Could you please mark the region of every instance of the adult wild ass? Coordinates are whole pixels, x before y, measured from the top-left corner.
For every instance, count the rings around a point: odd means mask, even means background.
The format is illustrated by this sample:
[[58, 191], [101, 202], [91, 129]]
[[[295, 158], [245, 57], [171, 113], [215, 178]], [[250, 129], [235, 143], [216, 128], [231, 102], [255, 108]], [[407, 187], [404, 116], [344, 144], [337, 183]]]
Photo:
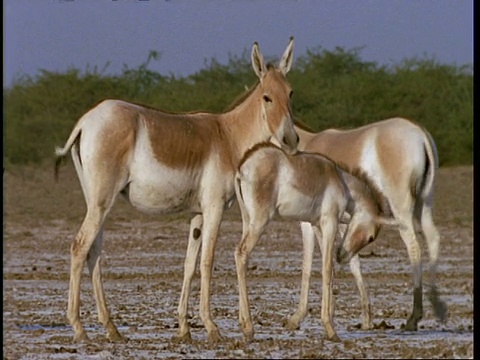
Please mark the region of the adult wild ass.
[[189, 291], [201, 242], [201, 270], [200, 316], [208, 333], [208, 342], [215, 343], [221, 336], [211, 317], [210, 304], [210, 289], [215, 245], [223, 212], [234, 200], [234, 176], [243, 154], [254, 145], [275, 136], [287, 153], [295, 152], [298, 142], [293, 123], [290, 100], [292, 90], [285, 77], [291, 67], [293, 58], [293, 36], [289, 42], [277, 67], [266, 65], [257, 43], [253, 44], [251, 56], [253, 69], [259, 81], [231, 110], [217, 114], [202, 112], [175, 114], [119, 100], [104, 100], [80, 118], [63, 148], [57, 148], [56, 153], [58, 157], [55, 169], [57, 175], [59, 162], [70, 150], [87, 204], [87, 212], [83, 223], [71, 246], [71, 266], [68, 308], [68, 318], [75, 332], [74, 340], [86, 340], [87, 336], [80, 319], [80, 280], [83, 267], [86, 260], [91, 275], [99, 319], [106, 329], [108, 339], [123, 340], [111, 319], [106, 303], [101, 277], [100, 259], [104, 221], [119, 193], [137, 209], [150, 214], [163, 214], [187, 210], [197, 215], [191, 219], [182, 291], [178, 311], [179, 327], [177, 335], [180, 339], [190, 339], [190, 332], [187, 320]]
[[[440, 235], [434, 224], [432, 216], [433, 196], [433, 188], [436, 170], [438, 166], [438, 157], [435, 142], [427, 130], [409, 120], [401, 118], [392, 118], [348, 130], [330, 129], [315, 133], [297, 122], [296, 130], [300, 137], [299, 150], [321, 153], [351, 169], [358, 168], [365, 172], [387, 198], [394, 217], [399, 223], [398, 228], [402, 239], [406, 245], [413, 270], [413, 311], [406, 323], [405, 330], [417, 330], [417, 324], [423, 316], [421, 249], [415, 231], [415, 226], [420, 228], [428, 246], [429, 256], [430, 285], [428, 295], [436, 315], [441, 321], [445, 321], [447, 314], [446, 304], [439, 297], [436, 286], [436, 269], [438, 257]], [[362, 329], [373, 329], [369, 299], [361, 274], [359, 257], [355, 254], [367, 243], [351, 238], [344, 241], [337, 254], [338, 261], [350, 261], [350, 267], [361, 295], [362, 311]], [[309, 223], [301, 223], [304, 247], [301, 294], [298, 310], [290, 318], [287, 326], [291, 329], [296, 329], [307, 314], [309, 285], [314, 246], [314, 232]]]
[[395, 224], [389, 218], [389, 209], [384, 197], [361, 172], [342, 169], [334, 162], [320, 154], [298, 152], [294, 155], [290, 155], [272, 143], [264, 143], [255, 146], [244, 155], [235, 179], [235, 191], [241, 212], [243, 224], [242, 238], [236, 249], [235, 256], [239, 288], [239, 321], [246, 340], [252, 340], [254, 332], [249, 307], [249, 303], [245, 276], [248, 257], [270, 220], [276, 215], [284, 218], [295, 219], [311, 223], [322, 249], [323, 269], [322, 304], [321, 317], [329, 340], [339, 340], [333, 326], [334, 297], [332, 293], [334, 242], [338, 224], [345, 212], [351, 216], [346, 234], [346, 243], [351, 242], [354, 237], [355, 241], [367, 243], [373, 241], [377, 235], [380, 224]]

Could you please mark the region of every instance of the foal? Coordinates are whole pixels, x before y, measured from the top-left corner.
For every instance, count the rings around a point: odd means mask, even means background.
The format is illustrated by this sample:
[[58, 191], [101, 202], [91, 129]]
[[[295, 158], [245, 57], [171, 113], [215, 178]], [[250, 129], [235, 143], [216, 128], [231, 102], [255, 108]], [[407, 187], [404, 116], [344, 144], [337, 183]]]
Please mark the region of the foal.
[[242, 216], [243, 226], [242, 239], [236, 249], [235, 256], [239, 288], [239, 321], [246, 340], [252, 340], [254, 332], [249, 307], [245, 277], [248, 257], [270, 220], [276, 215], [285, 218], [300, 220], [311, 223], [322, 249], [323, 267], [322, 306], [321, 317], [329, 340], [339, 340], [333, 326], [334, 299], [332, 294], [334, 242], [338, 224], [345, 211], [351, 217], [345, 239], [355, 238], [355, 242], [363, 246], [373, 241], [377, 235], [380, 224], [394, 224], [388, 217], [389, 210], [384, 198], [361, 173], [346, 171], [329, 159], [319, 154], [301, 153], [290, 155], [269, 142], [257, 145], [245, 153], [236, 176], [235, 190]]
[[[405, 326], [405, 330], [417, 330], [417, 324], [423, 316], [421, 251], [415, 229], [415, 224], [419, 227], [428, 245], [430, 261], [429, 266], [431, 281], [428, 294], [436, 316], [443, 322], [447, 316], [447, 306], [439, 297], [436, 286], [436, 271], [439, 248], [440, 235], [433, 221], [432, 211], [433, 201], [433, 188], [436, 170], [438, 166], [438, 157], [435, 143], [428, 131], [421, 126], [409, 120], [401, 118], [392, 118], [347, 130], [329, 129], [316, 133], [300, 123], [296, 122], [296, 130], [300, 137], [299, 149], [323, 154], [351, 169], [359, 168], [366, 173], [387, 198], [394, 217], [399, 223], [398, 229], [407, 249], [413, 271], [413, 310]], [[291, 329], [296, 329], [307, 314], [309, 284], [314, 246], [314, 237], [313, 230], [308, 223], [302, 223], [304, 253], [301, 296], [297, 312], [290, 318], [287, 326]], [[362, 329], [373, 329], [370, 304], [360, 270], [360, 260], [354, 251], [349, 250], [351, 243], [345, 242], [338, 254], [338, 261], [350, 261], [350, 267], [361, 295], [362, 309]]]
[[298, 137], [294, 130], [290, 100], [292, 90], [285, 77], [291, 66], [293, 58], [293, 38], [291, 38], [277, 67], [265, 63], [257, 43], [252, 46], [252, 65], [259, 82], [247, 92], [237, 104], [226, 112], [217, 114], [202, 112], [175, 114], [120, 100], [106, 100], [99, 103], [79, 119], [63, 148], [57, 148], [56, 175], [60, 159], [70, 151], [87, 205], [87, 211], [82, 225], [71, 246], [71, 268], [67, 316], [75, 332], [74, 340], [86, 340], [87, 336], [80, 319], [80, 283], [82, 270], [86, 262], [90, 271], [99, 319], [106, 329], [109, 340], [123, 340], [110, 317], [103, 288], [100, 261], [104, 221], [119, 194], [125, 197], [137, 210], [157, 215], [188, 210], [195, 215], [191, 221], [182, 290], [178, 310], [179, 325], [177, 335], [181, 339], [190, 339], [190, 333], [187, 321], [188, 298], [199, 250], [202, 243], [201, 264], [200, 316], [208, 333], [209, 343], [215, 343], [221, 335], [211, 317], [210, 304], [211, 280], [215, 245], [224, 209], [229, 207], [234, 200], [234, 177], [240, 160], [247, 149], [274, 136], [288, 152], [296, 152]]

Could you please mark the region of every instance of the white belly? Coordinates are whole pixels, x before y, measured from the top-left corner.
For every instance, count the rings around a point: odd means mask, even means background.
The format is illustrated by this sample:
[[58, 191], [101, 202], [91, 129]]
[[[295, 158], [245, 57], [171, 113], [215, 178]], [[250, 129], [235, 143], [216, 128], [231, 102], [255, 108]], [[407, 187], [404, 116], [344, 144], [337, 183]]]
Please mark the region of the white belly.
[[127, 197], [131, 204], [137, 209], [143, 212], [154, 214], [161, 214], [177, 212], [186, 210], [199, 211], [199, 203], [197, 198], [198, 190], [198, 186], [197, 177], [182, 170], [174, 170], [160, 165], [158, 165], [153, 168], [135, 171], [131, 176], [131, 180], [128, 188]]
[[287, 187], [281, 187], [278, 198], [277, 207], [278, 214], [282, 217], [290, 219], [313, 222], [319, 218], [320, 214], [321, 196], [312, 198], [304, 195], [293, 188], [284, 189]]

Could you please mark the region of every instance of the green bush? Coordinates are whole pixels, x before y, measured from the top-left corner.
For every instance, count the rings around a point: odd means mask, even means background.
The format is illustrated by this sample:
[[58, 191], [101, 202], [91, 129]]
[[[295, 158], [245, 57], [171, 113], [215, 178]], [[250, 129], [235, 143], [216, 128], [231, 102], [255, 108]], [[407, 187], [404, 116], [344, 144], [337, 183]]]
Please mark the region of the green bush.
[[[394, 116], [410, 118], [426, 127], [435, 139], [439, 151], [440, 165], [473, 164], [473, 68], [469, 65], [461, 66], [440, 64], [433, 59], [423, 58], [406, 59], [392, 66], [380, 66], [374, 62], [361, 61], [361, 47], [347, 51], [339, 47], [331, 51], [316, 48], [297, 58], [292, 70], [287, 76], [294, 90], [293, 107], [295, 116], [318, 130], [333, 127], [350, 128]], [[150, 61], [159, 59], [160, 53], [151, 51], [146, 62], [134, 70], [125, 66], [120, 75], [113, 76], [104, 74], [107, 64], [102, 71], [87, 68], [83, 73], [77, 69], [69, 69], [64, 74], [42, 70], [36, 77], [20, 76], [11, 87], [4, 89], [4, 161], [8, 164], [40, 163], [52, 159], [55, 146], [63, 145], [77, 119], [99, 101], [106, 98], [117, 98], [153, 106], [163, 110], [177, 112], [197, 110], [220, 112], [256, 81], [247, 50], [240, 57], [231, 55], [227, 64], [223, 66], [214, 59], [205, 62], [203, 69], [188, 77], [177, 78], [172, 75], [166, 76], [147, 69]]]

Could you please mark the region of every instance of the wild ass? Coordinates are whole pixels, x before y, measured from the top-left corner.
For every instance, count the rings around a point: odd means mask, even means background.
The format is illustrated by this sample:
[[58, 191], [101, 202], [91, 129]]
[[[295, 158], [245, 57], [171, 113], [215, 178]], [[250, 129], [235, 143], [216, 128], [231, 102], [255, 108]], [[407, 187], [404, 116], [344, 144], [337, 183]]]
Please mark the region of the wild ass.
[[[359, 168], [367, 174], [388, 200], [394, 217], [399, 223], [398, 228], [402, 239], [406, 245], [413, 270], [413, 310], [405, 326], [405, 330], [417, 330], [417, 323], [421, 320], [423, 313], [421, 250], [415, 231], [414, 224], [420, 227], [428, 246], [430, 260], [429, 265], [431, 282], [428, 295], [436, 315], [443, 322], [447, 316], [447, 306], [438, 296], [435, 279], [440, 237], [432, 219], [433, 191], [435, 173], [438, 166], [438, 157], [435, 142], [427, 130], [411, 121], [401, 118], [392, 118], [348, 130], [330, 129], [315, 133], [297, 122], [296, 130], [300, 137], [299, 150], [321, 153], [344, 165], [349, 169]], [[361, 274], [359, 256], [354, 254], [367, 244], [352, 239], [345, 239], [337, 254], [338, 261], [350, 261], [350, 267], [361, 295], [362, 311], [362, 329], [373, 329], [370, 302]], [[298, 310], [288, 321], [288, 328], [297, 329], [307, 313], [309, 285], [314, 246], [314, 234], [309, 223], [301, 223], [304, 246], [301, 295]]]
[[251, 56], [253, 69], [259, 81], [231, 110], [217, 114], [202, 112], [178, 114], [167, 113], [156, 109], [119, 100], [104, 100], [80, 118], [63, 148], [57, 148], [56, 174], [60, 160], [70, 150], [87, 204], [85, 219], [71, 247], [71, 268], [68, 307], [68, 318], [75, 332], [74, 340], [86, 340], [87, 336], [80, 319], [80, 280], [83, 267], [86, 260], [91, 275], [99, 319], [106, 329], [108, 339], [123, 340], [110, 317], [102, 285], [100, 261], [103, 224], [118, 194], [122, 194], [137, 210], [154, 214], [163, 214], [187, 210], [197, 215], [191, 219], [182, 291], [178, 309], [179, 328], [177, 335], [180, 339], [190, 339], [190, 333], [187, 318], [189, 292], [201, 242], [201, 277], [200, 316], [208, 333], [208, 340], [214, 344], [221, 336], [211, 317], [210, 304], [210, 289], [215, 245], [223, 212], [234, 200], [234, 177], [243, 153], [254, 145], [275, 136], [287, 153], [296, 152], [298, 137], [294, 130], [290, 100], [292, 90], [285, 77], [291, 67], [293, 58], [293, 36], [289, 42], [277, 67], [266, 65], [257, 43], [253, 44]]
[[346, 211], [351, 217], [345, 237], [348, 244], [354, 237], [355, 241], [368, 243], [375, 239], [380, 224], [394, 224], [388, 217], [389, 209], [385, 199], [361, 172], [353, 171], [346, 171], [329, 159], [319, 154], [298, 152], [294, 155], [289, 155], [284, 151], [271, 143], [264, 143], [255, 146], [244, 155], [235, 179], [235, 191], [241, 212], [243, 224], [242, 238], [236, 249], [235, 256], [239, 288], [239, 322], [247, 342], [253, 338], [254, 331], [251, 318], [245, 277], [248, 257], [270, 220], [276, 215], [284, 218], [295, 219], [311, 223], [322, 249], [323, 269], [322, 304], [321, 317], [329, 340], [339, 340], [333, 326], [334, 297], [332, 293], [334, 242], [338, 224]]

